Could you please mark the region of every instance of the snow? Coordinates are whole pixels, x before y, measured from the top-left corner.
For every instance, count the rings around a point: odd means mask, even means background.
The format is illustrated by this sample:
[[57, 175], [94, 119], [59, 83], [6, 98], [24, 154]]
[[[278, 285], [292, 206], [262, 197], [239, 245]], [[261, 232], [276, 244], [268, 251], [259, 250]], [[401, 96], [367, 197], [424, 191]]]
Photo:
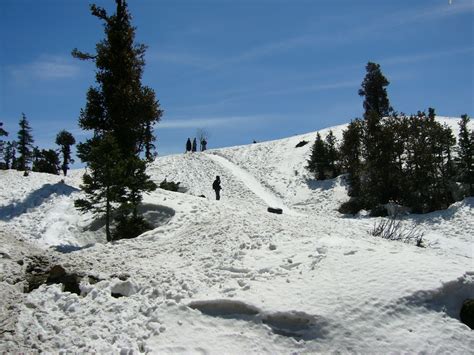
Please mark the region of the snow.
[[[472, 353], [474, 338], [470, 329], [459, 321], [459, 311], [463, 300], [474, 297], [473, 237], [474, 233], [474, 197], [453, 204], [448, 210], [422, 215], [410, 215], [403, 223], [416, 223], [425, 234], [427, 248], [371, 237], [368, 231], [381, 219], [364, 216], [347, 217], [337, 213], [337, 206], [348, 199], [343, 177], [321, 182], [312, 179], [304, 169], [316, 132], [281, 140], [197, 153], [160, 157], [150, 166], [149, 173], [158, 184], [164, 179], [180, 182], [187, 192], [177, 193], [159, 189], [145, 196], [143, 210], [156, 228], [134, 239], [105, 243], [101, 221], [77, 212], [72, 202], [81, 195], [79, 186], [82, 171], [74, 171], [61, 183], [61, 177], [34, 173], [27, 177], [16, 171], [0, 171], [0, 247], [1, 285], [0, 352], [111, 352], [118, 353], [147, 352], [164, 354], [187, 353], [213, 354], [230, 353], [386, 353], [390, 352]], [[60, 264], [68, 271], [90, 276], [82, 278], [80, 295], [63, 291], [60, 284], [43, 285], [29, 293], [22, 293], [24, 270], [33, 255], [46, 255], [52, 264]], [[217, 174], [222, 178], [221, 201], [215, 201], [211, 183]], [[283, 215], [267, 213], [267, 206], [283, 208]], [[332, 127], [336, 136], [340, 137], [344, 126]], [[456, 119], [441, 118], [450, 125], [457, 128]], [[303, 139], [311, 143], [299, 148], [294, 146]], [[324, 138], [329, 129], [320, 132]]]

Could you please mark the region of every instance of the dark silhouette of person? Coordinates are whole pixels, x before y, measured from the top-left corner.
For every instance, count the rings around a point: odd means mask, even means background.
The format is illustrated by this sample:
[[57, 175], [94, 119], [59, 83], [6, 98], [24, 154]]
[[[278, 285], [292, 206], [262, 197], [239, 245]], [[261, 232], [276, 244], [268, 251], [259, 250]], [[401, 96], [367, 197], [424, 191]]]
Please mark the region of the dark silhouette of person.
[[216, 200], [220, 200], [220, 192], [221, 188], [220, 181], [220, 177], [218, 176], [216, 176], [216, 179], [214, 181], [212, 186], [216, 194]]
[[191, 141], [190, 138], [188, 138], [186, 144], [186, 151], [189, 152], [191, 151], [192, 147]]

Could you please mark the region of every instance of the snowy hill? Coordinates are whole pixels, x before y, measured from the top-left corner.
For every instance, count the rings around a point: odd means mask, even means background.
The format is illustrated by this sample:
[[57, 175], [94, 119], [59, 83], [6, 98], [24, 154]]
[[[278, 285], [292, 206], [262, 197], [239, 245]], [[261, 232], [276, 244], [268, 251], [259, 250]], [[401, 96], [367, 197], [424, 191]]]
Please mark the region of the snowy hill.
[[[81, 194], [79, 188], [82, 171], [74, 171], [62, 184], [60, 177], [33, 173], [26, 178], [13, 171], [0, 171], [0, 207], [1, 317], [0, 351], [57, 351], [184, 353], [346, 353], [428, 352], [470, 353], [474, 347], [473, 331], [459, 321], [459, 311], [463, 300], [474, 297], [474, 268], [473, 259], [474, 211], [472, 198], [456, 203], [447, 210], [406, 218], [404, 225], [416, 222], [425, 235], [428, 247], [422, 248], [372, 237], [368, 232], [380, 218], [342, 216], [336, 211], [340, 203], [348, 199], [342, 178], [321, 182], [311, 179], [304, 167], [316, 135], [315, 132], [280, 140], [198, 153], [160, 157], [150, 166], [149, 172], [155, 181], [179, 181], [187, 191], [180, 193], [158, 190], [146, 196], [144, 209], [156, 228], [135, 239], [104, 244], [101, 224], [89, 215], [81, 215], [73, 208], [73, 200]], [[80, 295], [62, 291], [61, 284], [43, 285], [29, 293], [22, 293], [24, 282], [21, 277], [37, 258], [45, 258], [50, 265], [62, 265], [68, 272], [83, 275]], [[211, 184], [217, 174], [222, 180], [222, 201], [215, 201]], [[267, 213], [267, 206], [283, 208], [283, 215]], [[441, 119], [457, 130], [456, 119]], [[331, 128], [339, 138], [345, 126]], [[295, 147], [302, 139], [310, 142], [302, 148]], [[320, 132], [324, 137], [329, 129]]]

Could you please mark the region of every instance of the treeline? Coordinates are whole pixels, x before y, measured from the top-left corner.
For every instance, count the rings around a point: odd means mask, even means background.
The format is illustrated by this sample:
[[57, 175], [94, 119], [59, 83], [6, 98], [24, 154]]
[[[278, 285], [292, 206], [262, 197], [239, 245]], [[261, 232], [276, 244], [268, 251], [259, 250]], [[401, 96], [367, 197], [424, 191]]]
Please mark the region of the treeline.
[[395, 112], [390, 105], [386, 89], [389, 83], [382, 73], [378, 64], [368, 62], [367, 73], [358, 94], [364, 98], [364, 117], [353, 120], [343, 133], [342, 143], [338, 144], [331, 131], [323, 141], [318, 133], [314, 143], [307, 168], [318, 179], [333, 178], [342, 173], [347, 174], [348, 190], [351, 199], [340, 207], [340, 213], [356, 213], [362, 209], [370, 210], [372, 215], [387, 215], [387, 204], [392, 203], [409, 208], [412, 212], [423, 213], [446, 208], [455, 201], [474, 194], [474, 132], [468, 128], [470, 117], [463, 115], [459, 123], [460, 130], [457, 143], [451, 128], [435, 120], [435, 110], [430, 108], [427, 113], [421, 111], [413, 115], [407, 115]]
[[59, 147], [57, 150], [51, 149], [41, 149], [37, 146], [34, 146], [34, 141], [30, 125], [24, 113], [19, 122], [19, 128], [16, 140], [4, 141], [1, 137], [8, 137], [8, 133], [3, 127], [3, 123], [0, 122], [0, 170], [12, 169], [22, 171], [27, 175], [29, 171], [48, 173], [59, 175], [61, 170], [66, 177], [70, 164], [75, 161], [71, 158], [71, 147], [75, 144], [75, 140], [72, 134], [64, 130], [57, 134], [55, 142]]

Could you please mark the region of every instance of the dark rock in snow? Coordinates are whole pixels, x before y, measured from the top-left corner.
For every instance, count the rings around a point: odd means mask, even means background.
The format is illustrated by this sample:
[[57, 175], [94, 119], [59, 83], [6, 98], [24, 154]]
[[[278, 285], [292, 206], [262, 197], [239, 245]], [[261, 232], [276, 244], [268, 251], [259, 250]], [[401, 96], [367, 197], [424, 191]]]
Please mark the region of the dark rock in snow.
[[309, 143], [308, 141], [303, 140], [299, 142], [295, 147], [296, 148], [302, 147]]
[[267, 210], [268, 212], [278, 214], [282, 214], [283, 212], [281, 208], [276, 208], [268, 207]]
[[460, 313], [460, 317], [461, 321], [472, 329], [474, 329], [474, 299], [468, 299], [463, 302], [463, 304]]

